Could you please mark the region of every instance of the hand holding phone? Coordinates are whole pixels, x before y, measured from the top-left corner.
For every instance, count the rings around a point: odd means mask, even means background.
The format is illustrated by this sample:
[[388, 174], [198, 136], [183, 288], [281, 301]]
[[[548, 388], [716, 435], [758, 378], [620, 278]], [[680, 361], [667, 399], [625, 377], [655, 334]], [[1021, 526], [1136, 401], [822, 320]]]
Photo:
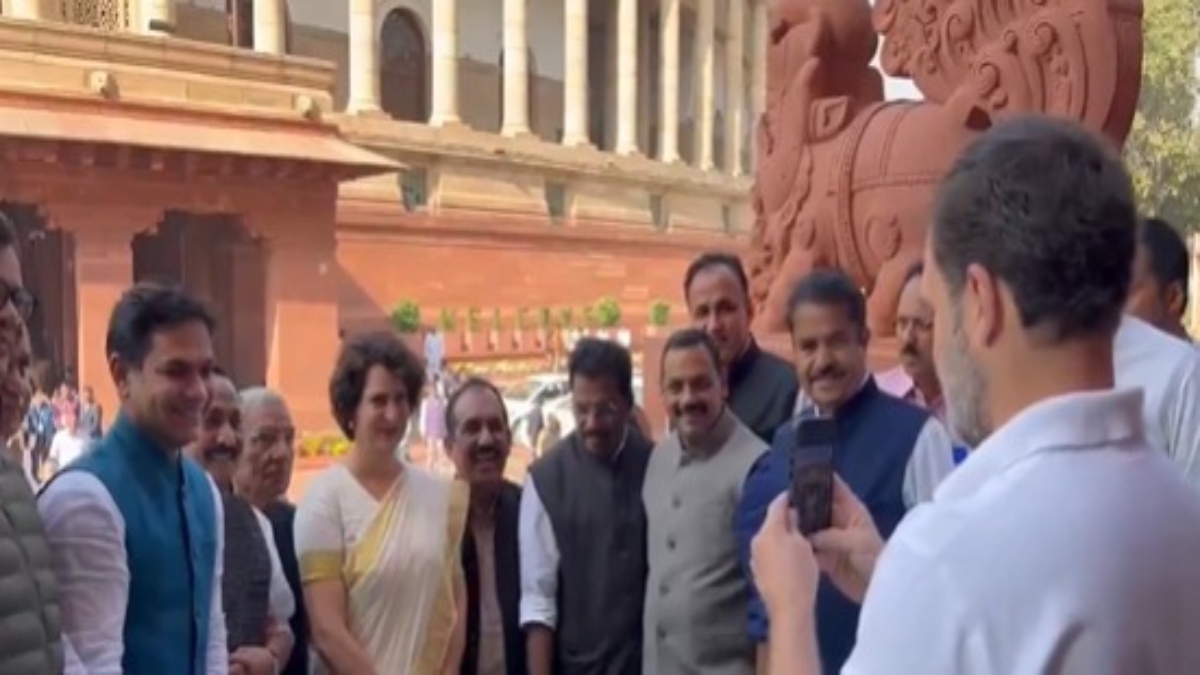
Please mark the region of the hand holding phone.
[[790, 502], [796, 512], [798, 529], [805, 536], [827, 529], [832, 526], [832, 510], [834, 479], [833, 457], [836, 435], [836, 423], [828, 418], [805, 418], [797, 424], [791, 462]]

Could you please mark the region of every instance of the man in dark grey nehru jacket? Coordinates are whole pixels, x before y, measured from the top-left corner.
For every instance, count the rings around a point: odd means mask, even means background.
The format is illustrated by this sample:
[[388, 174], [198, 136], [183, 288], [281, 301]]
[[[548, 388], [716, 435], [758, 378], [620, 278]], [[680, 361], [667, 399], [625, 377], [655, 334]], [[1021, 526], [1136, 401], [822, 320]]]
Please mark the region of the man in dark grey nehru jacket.
[[633, 423], [632, 361], [628, 350], [614, 342], [586, 337], [578, 342], [568, 360], [569, 380], [577, 428], [530, 467], [522, 495], [519, 532], [522, 575], [521, 622], [527, 633], [529, 675], [639, 675], [642, 671], [642, 615], [646, 576], [646, 520], [642, 500], [642, 487], [652, 447]]

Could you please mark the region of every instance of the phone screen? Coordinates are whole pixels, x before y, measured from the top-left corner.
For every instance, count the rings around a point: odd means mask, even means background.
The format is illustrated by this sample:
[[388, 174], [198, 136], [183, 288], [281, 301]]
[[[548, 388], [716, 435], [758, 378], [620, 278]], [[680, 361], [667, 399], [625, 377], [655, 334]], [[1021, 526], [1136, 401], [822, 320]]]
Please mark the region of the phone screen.
[[806, 536], [829, 528], [832, 523], [832, 504], [834, 475], [833, 458], [836, 433], [835, 421], [827, 418], [806, 418], [797, 424], [791, 466], [791, 482], [790, 501], [797, 514], [799, 531]]

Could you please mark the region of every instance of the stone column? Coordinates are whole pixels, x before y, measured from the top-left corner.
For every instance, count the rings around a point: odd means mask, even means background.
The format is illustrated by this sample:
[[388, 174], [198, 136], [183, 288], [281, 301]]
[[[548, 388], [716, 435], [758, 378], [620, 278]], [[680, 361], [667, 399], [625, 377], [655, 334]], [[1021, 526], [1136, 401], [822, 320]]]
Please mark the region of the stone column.
[[660, 160], [664, 162], [676, 162], [680, 159], [678, 147], [680, 54], [680, 0], [661, 0], [660, 29], [661, 66], [660, 119]]
[[511, 137], [530, 134], [529, 121], [529, 78], [527, 20], [527, 0], [504, 0], [503, 11], [503, 111], [502, 135]]
[[72, 270], [67, 278], [75, 284], [75, 306], [78, 383], [92, 385], [99, 403], [111, 414], [119, 409], [119, 399], [109, 371], [108, 360], [104, 348], [111, 311], [122, 295], [134, 283], [132, 240], [137, 233], [154, 227], [162, 215], [161, 209], [149, 207], [124, 207], [102, 200], [85, 205], [48, 203], [45, 208], [48, 226], [71, 233], [74, 255]]
[[743, 174], [742, 163], [744, 104], [744, 19], [743, 2], [731, 0], [728, 4], [728, 38], [726, 44], [726, 74], [725, 149], [725, 168], [731, 175], [738, 176]]
[[262, 235], [265, 289], [266, 385], [286, 394], [298, 427], [313, 429], [328, 424], [328, 397], [326, 376], [314, 377], [314, 364], [322, 364], [326, 370], [335, 363], [340, 344], [338, 332], [338, 308], [334, 227], [334, 193], [331, 189], [327, 205], [319, 204], [307, 213], [274, 213], [254, 222], [265, 225]]
[[564, 87], [564, 104], [563, 145], [580, 146], [589, 144], [588, 121], [588, 98], [587, 94], [588, 78], [588, 0], [565, 0], [564, 54], [565, 58]]
[[285, 47], [284, 0], [254, 0], [253, 7], [253, 42], [254, 50], [258, 52], [276, 55], [285, 54]]
[[[714, 8], [715, 0], [697, 0], [697, 15], [695, 45], [695, 85], [693, 89], [697, 98], [698, 119], [694, 130], [697, 166], [704, 170], [714, 169], [713, 152], [713, 144], [715, 97], [715, 46], [714, 41], [715, 23]], [[738, 0], [730, 0], [730, 4], [737, 4]]]
[[638, 22], [639, 15], [638, 0], [618, 0], [617, 19], [617, 120], [615, 149], [618, 154], [630, 155], [638, 153], [638, 54]]
[[752, 74], [751, 91], [752, 100], [751, 105], [752, 118], [750, 122], [750, 136], [748, 140], [751, 144], [752, 156], [756, 159], [758, 150], [755, 144], [756, 135], [755, 130], [765, 110], [766, 100], [766, 54], [768, 37], [768, 23], [767, 0], [759, 0], [753, 7], [753, 26], [751, 61]]
[[41, 5], [40, 0], [12, 0], [10, 6], [10, 14], [11, 18], [30, 20], [38, 20], [42, 19]]
[[442, 126], [458, 124], [461, 120], [458, 107], [458, 78], [459, 58], [457, 8], [458, 0], [437, 0], [431, 3], [432, 25], [432, 108], [429, 123], [434, 126]]
[[380, 90], [379, 39], [377, 26], [375, 0], [350, 0], [349, 35], [349, 92], [347, 110], [352, 113], [376, 113], [380, 111]]
[[[149, 35], [165, 35], [173, 31], [175, 22], [175, 0], [141, 0], [140, 4], [139, 23], [136, 27], [136, 32]], [[151, 28], [151, 22], [157, 23], [158, 28]], [[36, 4], [38, 0], [28, 0]], [[161, 29], [165, 28], [169, 29], [165, 31]]]

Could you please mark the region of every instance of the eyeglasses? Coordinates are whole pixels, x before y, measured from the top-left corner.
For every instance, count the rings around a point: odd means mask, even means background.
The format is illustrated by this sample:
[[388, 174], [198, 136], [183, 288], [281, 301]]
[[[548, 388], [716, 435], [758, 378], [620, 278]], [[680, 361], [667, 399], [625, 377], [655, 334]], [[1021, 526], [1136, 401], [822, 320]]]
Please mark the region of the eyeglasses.
[[11, 303], [21, 319], [27, 322], [31, 319], [38, 306], [38, 301], [35, 295], [28, 289], [21, 287], [14, 287], [0, 283], [0, 302], [0, 307], [7, 303]]

